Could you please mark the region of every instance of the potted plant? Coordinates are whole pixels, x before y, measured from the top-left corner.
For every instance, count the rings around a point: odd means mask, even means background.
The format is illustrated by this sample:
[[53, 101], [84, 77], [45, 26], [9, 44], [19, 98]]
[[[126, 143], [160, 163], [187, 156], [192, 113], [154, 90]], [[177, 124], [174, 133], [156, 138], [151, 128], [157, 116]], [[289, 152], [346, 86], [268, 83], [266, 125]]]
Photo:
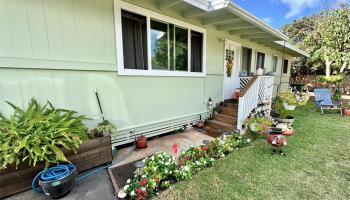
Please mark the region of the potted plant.
[[295, 94], [289, 90], [282, 92], [280, 96], [280, 98], [283, 102], [283, 105], [286, 110], [294, 110], [298, 104], [298, 102]]
[[86, 170], [112, 161], [111, 142], [110, 136], [91, 140], [88, 133], [88, 129], [82, 122], [87, 119], [84, 115], [78, 116], [76, 112], [69, 110], [56, 108], [49, 102], [43, 105], [39, 104], [35, 99], [31, 99], [26, 110], [7, 102], [15, 111], [13, 115], [8, 118], [0, 114], [0, 139], [1, 143], [0, 152], [0, 198], [23, 191], [31, 187], [31, 182], [35, 175], [45, 168], [63, 162], [70, 162], [76, 165], [78, 172]]
[[289, 126], [293, 126], [292, 125], [294, 121], [293, 110], [289, 110], [285, 109], [283, 100], [279, 99], [276, 99], [274, 103], [274, 108], [275, 118], [278, 122], [285, 123]]
[[104, 136], [109, 136], [111, 134], [116, 132], [116, 128], [115, 125], [114, 125], [107, 120], [102, 121], [104, 122], [99, 123], [97, 127], [97, 131], [103, 135]]
[[250, 131], [262, 134], [266, 134], [269, 129], [270, 129], [273, 124], [273, 123], [272, 119], [266, 116], [259, 116], [255, 117], [251, 116], [253, 117], [248, 118], [245, 122], [246, 125], [244, 125], [250, 129]]

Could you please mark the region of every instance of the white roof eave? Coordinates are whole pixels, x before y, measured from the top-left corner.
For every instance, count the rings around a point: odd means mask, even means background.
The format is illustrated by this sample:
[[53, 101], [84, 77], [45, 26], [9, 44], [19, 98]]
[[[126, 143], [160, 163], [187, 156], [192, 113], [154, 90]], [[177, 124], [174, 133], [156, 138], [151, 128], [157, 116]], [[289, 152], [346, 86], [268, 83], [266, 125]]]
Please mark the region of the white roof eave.
[[230, 2], [225, 9], [242, 18], [246, 20], [261, 29], [284, 41], [288, 41], [288, 37], [284, 35], [284, 34], [277, 30], [272, 27], [258, 18], [247, 11], [243, 9], [237, 5], [231, 2]]
[[309, 58], [310, 56], [311, 55], [302, 50], [284, 41], [275, 41], [275, 43], [280, 44], [278, 45], [284, 46], [289, 49], [297, 53], [298, 54]]

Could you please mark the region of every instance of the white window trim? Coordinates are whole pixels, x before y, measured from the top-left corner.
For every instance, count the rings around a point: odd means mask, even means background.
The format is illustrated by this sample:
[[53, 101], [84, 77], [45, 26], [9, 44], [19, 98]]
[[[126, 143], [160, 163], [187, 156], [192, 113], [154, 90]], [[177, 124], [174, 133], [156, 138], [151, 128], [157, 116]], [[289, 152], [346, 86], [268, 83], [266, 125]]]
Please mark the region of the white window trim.
[[[173, 76], [196, 77], [206, 77], [206, 29], [165, 15], [146, 9], [130, 3], [119, 0], [114, 0], [115, 31], [116, 39], [116, 51], [118, 75], [128, 75], [132, 76], [136, 75], [141, 76]], [[157, 70], [152, 70], [151, 63], [151, 59], [150, 28], [150, 22], [151, 18], [153, 18], [173, 24], [177, 26], [183, 27], [188, 29], [189, 37], [188, 39], [190, 40], [190, 30], [202, 33], [203, 35], [203, 39], [202, 72], [190, 72], [191, 68], [190, 65], [191, 49], [191, 45], [189, 41], [188, 50], [188, 71], [179, 71]], [[128, 11], [145, 16], [146, 16], [147, 20], [147, 30], [148, 65], [148, 70], [142, 70], [126, 69], [124, 68], [123, 47], [121, 13], [121, 9]]]

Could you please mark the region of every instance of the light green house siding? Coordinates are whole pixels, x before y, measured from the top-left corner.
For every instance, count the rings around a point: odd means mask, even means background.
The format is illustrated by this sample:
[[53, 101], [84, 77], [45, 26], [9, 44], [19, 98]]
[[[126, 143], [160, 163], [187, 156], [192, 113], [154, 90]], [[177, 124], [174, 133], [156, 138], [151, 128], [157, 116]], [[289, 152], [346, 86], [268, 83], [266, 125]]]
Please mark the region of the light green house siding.
[[[116, 55], [115, 38], [113, 0], [0, 0], [0, 111], [7, 116], [12, 113], [11, 108], [3, 101], [7, 100], [24, 107], [30, 98], [34, 97], [42, 101], [49, 100], [56, 106], [77, 110], [80, 114], [84, 114], [93, 119], [86, 123], [93, 128], [101, 119], [94, 91], [98, 91], [106, 118], [116, 124], [119, 129], [124, 129], [189, 115], [196, 115], [207, 111], [205, 100], [211, 97], [217, 102], [223, 99], [223, 82], [224, 42], [219, 40], [225, 38], [241, 43], [245, 46], [253, 48], [254, 52], [258, 50], [266, 53], [266, 66], [271, 69], [272, 55], [279, 56], [278, 72], [280, 72], [282, 53], [256, 44], [224, 32], [217, 31], [215, 27], [207, 27], [207, 72], [206, 77], [117, 76]], [[142, 5], [136, 1], [129, 1], [157, 11], [156, 6], [149, 1], [142, 1]], [[173, 10], [163, 14], [183, 20], [180, 14]], [[184, 20], [195, 25], [201, 26], [199, 22], [188, 20]], [[255, 69], [255, 53], [252, 64]]]

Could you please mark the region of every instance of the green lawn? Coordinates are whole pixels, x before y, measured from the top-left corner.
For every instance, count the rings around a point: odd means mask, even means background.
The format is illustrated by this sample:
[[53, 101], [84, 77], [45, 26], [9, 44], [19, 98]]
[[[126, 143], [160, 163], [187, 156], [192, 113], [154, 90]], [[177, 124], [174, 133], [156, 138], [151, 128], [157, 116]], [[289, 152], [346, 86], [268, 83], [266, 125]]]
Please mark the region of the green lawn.
[[343, 117], [338, 114], [331, 114], [321, 115], [317, 113], [311, 113], [306, 108], [302, 108], [296, 111], [296, 119], [294, 127], [296, 134], [288, 138], [288, 145], [285, 149], [287, 156], [285, 157], [271, 155], [271, 147], [263, 140], [257, 140], [250, 146], [239, 151], [234, 152], [225, 158], [216, 162], [215, 166], [204, 170], [200, 172], [191, 180], [178, 183], [175, 188], [165, 192], [162, 196], [167, 199], [271, 199], [350, 199], [350, 117]]

